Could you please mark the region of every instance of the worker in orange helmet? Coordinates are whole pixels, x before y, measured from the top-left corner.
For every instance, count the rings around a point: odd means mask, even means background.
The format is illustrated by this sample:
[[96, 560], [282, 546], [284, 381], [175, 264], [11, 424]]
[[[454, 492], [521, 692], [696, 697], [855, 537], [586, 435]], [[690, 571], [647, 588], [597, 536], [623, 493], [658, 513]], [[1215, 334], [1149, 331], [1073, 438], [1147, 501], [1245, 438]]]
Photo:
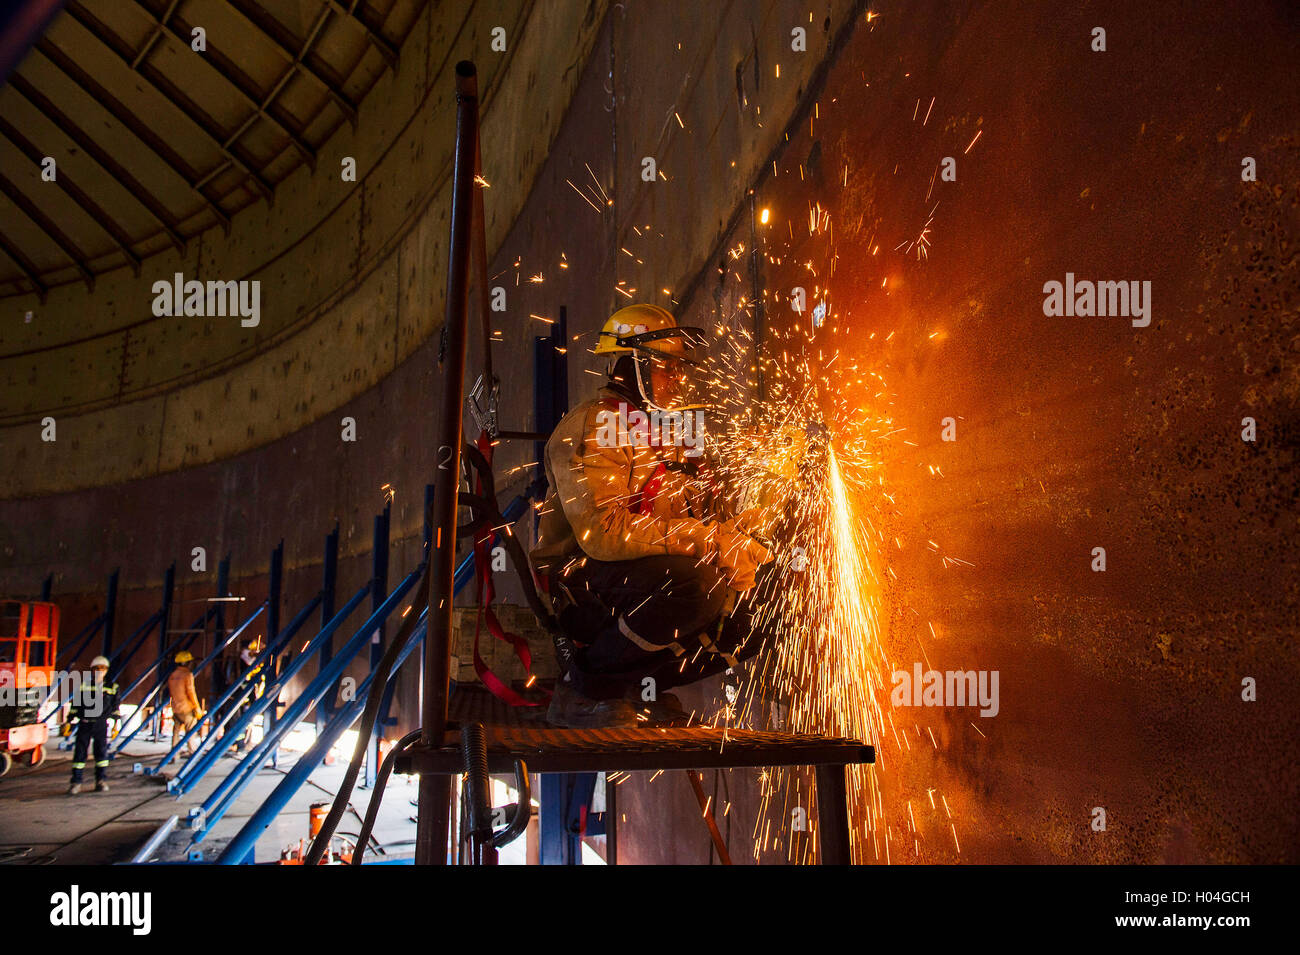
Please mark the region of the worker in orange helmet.
[[704, 459], [700, 430], [702, 415], [693, 354], [707, 342], [701, 329], [679, 326], [670, 311], [641, 303], [617, 310], [605, 323], [594, 353], [611, 358], [607, 382], [594, 399], [578, 405], [563, 418], [546, 444], [545, 467], [551, 490], [541, 512], [537, 545], [529, 555], [561, 627], [561, 670], [547, 716], [551, 724], [567, 727], [628, 726], [643, 720], [667, 724], [684, 718], [680, 703], [668, 690], [719, 673], [758, 651], [761, 639], [753, 639], [748, 614], [731, 609], [738, 595], [753, 590], [760, 566], [770, 561], [768, 549], [750, 534], [749, 514], [724, 519], [700, 474]]
[[[181, 650], [174, 658], [175, 666], [168, 677], [168, 691], [170, 696], [173, 720], [173, 731], [172, 742], [174, 747], [181, 738], [202, 719], [204, 714], [196, 693], [194, 677], [191, 667], [194, 656], [187, 650]], [[187, 752], [193, 752], [193, 740], [187, 746]]]

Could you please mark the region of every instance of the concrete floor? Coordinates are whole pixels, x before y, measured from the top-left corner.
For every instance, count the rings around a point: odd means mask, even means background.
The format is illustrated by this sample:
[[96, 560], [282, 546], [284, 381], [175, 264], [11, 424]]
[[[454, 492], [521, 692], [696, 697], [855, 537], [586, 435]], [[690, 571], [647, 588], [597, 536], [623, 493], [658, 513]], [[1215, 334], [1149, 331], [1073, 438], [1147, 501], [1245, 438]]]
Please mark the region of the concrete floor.
[[[115, 760], [109, 771], [110, 792], [93, 793], [93, 785], [79, 796], [66, 795], [72, 752], [52, 750], [43, 766], [31, 771], [16, 767], [0, 781], [0, 857], [27, 847], [26, 854], [12, 861], [18, 864], [102, 865], [124, 862], [173, 814], [181, 815], [181, 823], [153, 857], [153, 861], [182, 861], [187, 858], [191, 833], [182, 827], [189, 809], [200, 804], [238, 763], [234, 758], [222, 758], [200, 785], [179, 800], [167, 793], [164, 778], [132, 774], [135, 761], [153, 762], [168, 748], [161, 743], [132, 743], [128, 753]], [[331, 802], [347, 766], [342, 759], [331, 766], [319, 766], [255, 845], [255, 862], [276, 861], [282, 849], [307, 838], [309, 808], [315, 802]], [[294, 764], [298, 754], [281, 754], [279, 770], [264, 768], [207, 836], [193, 848], [203, 851], [204, 861], [212, 861]], [[415, 779], [395, 775], [389, 782], [374, 835], [384, 845], [414, 839]], [[356, 833], [369, 803], [369, 790], [355, 789], [351, 806], [338, 831]], [[410, 856], [411, 846], [394, 845], [386, 858]]]

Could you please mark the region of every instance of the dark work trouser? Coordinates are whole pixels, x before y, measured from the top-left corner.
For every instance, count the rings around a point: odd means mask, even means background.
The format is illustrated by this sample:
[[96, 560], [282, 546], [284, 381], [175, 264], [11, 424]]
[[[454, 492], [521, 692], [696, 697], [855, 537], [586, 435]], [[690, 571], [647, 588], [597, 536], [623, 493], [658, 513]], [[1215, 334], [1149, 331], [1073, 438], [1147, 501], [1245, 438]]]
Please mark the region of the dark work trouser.
[[574, 602], [560, 612], [560, 622], [566, 633], [580, 645], [577, 654], [576, 688], [586, 696], [602, 699], [622, 697], [633, 691], [640, 695], [647, 677], [653, 678], [656, 692], [691, 683], [721, 672], [758, 652], [764, 640], [753, 631], [748, 606], [744, 601], [724, 617], [729, 591], [716, 570], [692, 557], [656, 556], [627, 561], [607, 562], [588, 560], [572, 567], [557, 580]]
[[74, 747], [71, 782], [81, 783], [88, 754], [93, 745], [95, 764], [94, 774], [97, 782], [105, 778], [109, 762], [107, 741], [108, 719], [83, 719], [77, 723]]

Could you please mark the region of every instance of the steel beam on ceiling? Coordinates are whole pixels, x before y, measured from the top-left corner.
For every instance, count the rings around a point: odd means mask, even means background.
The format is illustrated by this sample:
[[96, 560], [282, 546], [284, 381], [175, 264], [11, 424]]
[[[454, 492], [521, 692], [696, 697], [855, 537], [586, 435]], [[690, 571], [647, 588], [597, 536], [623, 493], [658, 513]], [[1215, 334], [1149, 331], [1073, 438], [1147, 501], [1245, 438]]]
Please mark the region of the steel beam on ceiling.
[[267, 11], [249, 0], [224, 0], [228, 5], [263, 34], [298, 72], [315, 82], [339, 108], [355, 128], [358, 117], [358, 105], [343, 91], [341, 78], [325, 74], [334, 72], [317, 56], [309, 52], [311, 38], [316, 31], [309, 32], [309, 40], [299, 41], [292, 32]]
[[[111, 216], [87, 193], [79, 187], [66, 171], [61, 171], [54, 177], [54, 184], [62, 191], [105, 232], [126, 258], [138, 276], [142, 260], [131, 248], [132, 240], [116, 223], [115, 219]], [[40, 168], [45, 157], [48, 153], [40, 149], [2, 116], [0, 116], [0, 135], [14, 143], [36, 168]]]
[[92, 291], [95, 277], [87, 263], [85, 255], [78, 249], [73, 241], [67, 236], [14, 184], [0, 172], [0, 192], [6, 196], [64, 252]]
[[[144, 78], [178, 110], [184, 114], [209, 140], [224, 155], [243, 171], [254, 187], [270, 204], [274, 198], [274, 188], [264, 177], [253, 159], [221, 130], [217, 121], [192, 100], [156, 68], [146, 61], [135, 69], [136, 74]], [[134, 50], [106, 25], [91, 14], [76, 0], [71, 0], [65, 9], [79, 24], [116, 55], [129, 67], [134, 56]]]
[[185, 252], [186, 240], [180, 233], [178, 224], [163, 204], [138, 180], [68, 116], [20, 74], [16, 73], [9, 78], [9, 84], [25, 98], [48, 120], [77, 144], [153, 216], [181, 254]]
[[4, 235], [0, 233], [0, 249], [17, 265], [29, 282], [31, 282], [38, 296], [39, 301], [44, 304], [49, 288], [43, 284], [37, 276], [37, 270], [35, 265], [15, 247], [8, 242]]
[[[231, 223], [229, 215], [211, 198], [204, 193], [202, 186], [215, 175], [211, 173], [201, 178], [175, 150], [145, 124], [131, 111], [76, 63], [73, 59], [47, 40], [43, 39], [37, 43], [37, 49], [86, 93], [93, 100], [157, 155], [159, 159], [176, 173], [203, 202], [228, 234]], [[229, 167], [228, 159], [219, 165], [219, 171]]]
[[[230, 145], [246, 131], [259, 116], [268, 120], [288, 136], [291, 144], [314, 172], [317, 152], [304, 139], [305, 132], [300, 123], [282, 109], [273, 109], [273, 102], [287, 81], [284, 77], [267, 93], [262, 93], [255, 82], [209, 40], [202, 58], [255, 109], [255, 113], [244, 121], [228, 138], [226, 145]], [[172, 15], [159, 21], [152, 9], [142, 0], [135, 0], [136, 5], [153, 20], [156, 29], [169, 32], [189, 50], [193, 26], [179, 16]]]
[[149, 35], [136, 53], [130, 64], [135, 71], [148, 55], [157, 41], [162, 35], [164, 28], [179, 5], [180, 0], [170, 0], [168, 7], [160, 17], [150, 10], [149, 14], [154, 20], [154, 26]]
[[325, 0], [334, 11], [342, 15], [346, 21], [362, 29], [371, 45], [380, 53], [390, 68], [396, 68], [398, 60], [398, 50], [381, 34], [378, 24], [368, 22], [364, 13], [365, 9], [359, 0], [352, 0], [346, 5], [336, 0]]

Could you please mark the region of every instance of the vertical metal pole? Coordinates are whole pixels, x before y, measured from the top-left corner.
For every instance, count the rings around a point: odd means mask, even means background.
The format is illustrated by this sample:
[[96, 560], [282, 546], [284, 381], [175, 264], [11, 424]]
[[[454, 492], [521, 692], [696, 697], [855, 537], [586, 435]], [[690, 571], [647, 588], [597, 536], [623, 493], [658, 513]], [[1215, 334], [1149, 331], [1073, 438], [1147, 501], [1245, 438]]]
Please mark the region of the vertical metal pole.
[[[435, 492], [425, 655], [422, 744], [428, 747], [442, 746], [447, 720], [451, 644], [453, 584], [455, 557], [455, 527], [458, 497], [468, 309], [467, 304], [474, 162], [478, 138], [476, 69], [470, 61], [460, 61], [456, 67], [457, 122], [444, 331], [445, 347], [441, 397], [435, 420]], [[446, 864], [450, 802], [450, 777], [425, 774], [420, 779], [415, 861], [417, 865]]]
[[[176, 565], [174, 561], [165, 572], [162, 604], [158, 635], [158, 672], [160, 676], [168, 671], [166, 656], [171, 611], [172, 607]], [[162, 706], [155, 706], [151, 721], [151, 735], [157, 740], [161, 731]]]
[[[225, 601], [217, 601], [212, 606], [211, 619], [213, 623], [214, 633], [213, 650], [225, 639], [226, 605]], [[210, 685], [214, 691], [214, 696], [220, 698], [227, 687], [224, 663], [219, 653], [213, 660]], [[230, 555], [226, 554], [219, 562], [217, 572], [216, 593], [217, 598], [229, 596]], [[216, 725], [220, 713], [212, 713], [212, 724]]]
[[539, 848], [539, 860], [541, 865], [581, 865], [580, 838], [569, 830], [569, 815], [582, 774], [562, 773], [545, 773], [540, 775]]
[[611, 783], [607, 772], [605, 780], [605, 822], [606, 844], [606, 864], [610, 866], [618, 865], [618, 785]]
[[[474, 275], [480, 316], [482, 357], [485, 388], [491, 389], [496, 385], [492, 361], [492, 323], [489, 299], [484, 203], [482, 188], [472, 188], [472, 231]], [[475, 147], [474, 172], [476, 176], [482, 176], [482, 150], [476, 132]]]
[[567, 306], [562, 305], [559, 310], [558, 321], [551, 331], [554, 342], [551, 358], [553, 364], [552, 419], [550, 423], [550, 429], [554, 428], [569, 410], [568, 363]]
[[[390, 506], [386, 506], [382, 515], [375, 516], [372, 552], [372, 612], [377, 611], [386, 598], [388, 590], [389, 539]], [[383, 715], [381, 712], [373, 728], [367, 748], [363, 785], [369, 787], [374, 785], [379, 763], [379, 742], [383, 734]], [[386, 624], [381, 622], [372, 635], [369, 658], [371, 673], [377, 668], [384, 654]], [[385, 693], [387, 687], [380, 687], [373, 692]]]
[[174, 561], [165, 573], [162, 604], [160, 613], [161, 617], [158, 636], [158, 654], [160, 659], [165, 652], [168, 642], [168, 633], [173, 602], [175, 574], [176, 568]]
[[[567, 346], [567, 306], [561, 305], [557, 322], [552, 325], [549, 335], [544, 337], [539, 336], [534, 338], [534, 428], [538, 433], [549, 434], [568, 410], [567, 353], [559, 351]], [[538, 477], [545, 477], [544, 457], [545, 441], [535, 442], [534, 452], [538, 465]]]
[[[283, 539], [281, 539], [271, 555], [268, 590], [268, 612], [266, 630], [266, 647], [273, 646], [279, 637], [280, 629], [283, 576]], [[278, 672], [279, 654], [272, 654], [265, 663], [265, 684], [268, 689], [273, 685]], [[267, 710], [264, 719], [267, 737], [273, 735], [277, 714], [274, 702]], [[271, 750], [270, 759], [272, 767], [278, 766], [278, 745]]]
[[846, 767], [838, 765], [820, 765], [815, 768], [816, 796], [818, 807], [818, 836], [821, 865], [851, 865], [850, 838], [847, 804], [846, 781]]
[[[337, 575], [339, 528], [337, 522], [334, 529], [326, 538], [323, 569], [323, 581], [321, 611], [321, 629], [325, 627], [334, 616]], [[327, 695], [317, 706], [315, 712], [316, 733], [321, 733], [333, 712], [334, 695]], [[331, 634], [322, 645], [318, 659], [318, 672], [325, 669], [333, 657], [333, 635]]]
[[116, 567], [109, 577], [104, 619], [101, 652], [106, 657], [111, 655], [114, 634], [117, 596], [120, 569]]
[[49, 573], [42, 583], [40, 598], [40, 602], [50, 602], [52, 591], [53, 573]]
[[[227, 553], [218, 564], [217, 591], [217, 597], [230, 597], [229, 586], [231, 556]], [[225, 637], [226, 616], [225, 615], [226, 605], [224, 601], [217, 601], [213, 617], [218, 642]]]
[[428, 484], [425, 489], [423, 543], [426, 559], [432, 540], [433, 505], [435, 489], [433, 484]]
[[[427, 562], [430, 558], [433, 538], [432, 533], [433, 505], [435, 489], [433, 484], [427, 484], [425, 490], [423, 540], [423, 559]], [[420, 659], [417, 682], [417, 699], [423, 713], [424, 686], [423, 679], [426, 668], [427, 640], [421, 643], [420, 652]]]

